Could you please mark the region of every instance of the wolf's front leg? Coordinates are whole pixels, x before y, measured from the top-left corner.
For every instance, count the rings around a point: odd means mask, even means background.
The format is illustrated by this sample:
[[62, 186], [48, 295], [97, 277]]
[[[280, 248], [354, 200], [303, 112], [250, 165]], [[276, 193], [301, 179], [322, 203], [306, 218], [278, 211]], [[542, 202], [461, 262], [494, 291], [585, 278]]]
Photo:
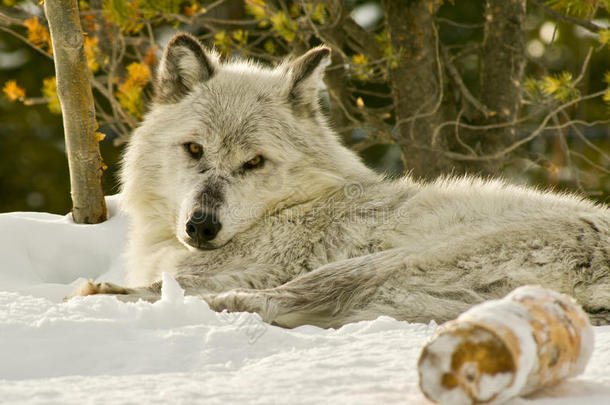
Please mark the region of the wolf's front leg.
[[248, 289], [238, 289], [218, 294], [203, 296], [213, 310], [219, 311], [226, 310], [233, 312], [256, 312], [267, 322], [290, 328], [306, 324], [324, 327], [338, 327], [351, 321], [377, 318], [383, 311], [367, 309], [372, 298], [389, 277], [405, 267], [404, 260], [408, 253], [402, 249], [396, 249], [328, 264], [278, 287], [260, 290]]
[[473, 305], [488, 299], [501, 297], [522, 283], [516, 283], [503, 271], [497, 271], [498, 264], [489, 261], [485, 255], [468, 257], [473, 262], [472, 266], [461, 266], [457, 264], [460, 257], [441, 246], [436, 250], [423, 251], [415, 253], [410, 248], [397, 248], [350, 259], [330, 263], [275, 288], [258, 290], [250, 289], [239, 289], [203, 297], [214, 310], [256, 312], [267, 322], [286, 327], [293, 327], [308, 324], [324, 327], [339, 327], [347, 323], [375, 319], [382, 315], [412, 322], [428, 322], [433, 319], [442, 322], [452, 319]]
[[103, 282], [99, 283], [95, 283], [92, 281], [87, 281], [78, 286], [74, 291], [62, 300], [67, 301], [78, 296], [85, 296], [101, 294], [114, 295], [123, 302], [134, 302], [141, 299], [150, 302], [154, 302], [160, 299], [161, 287], [161, 283], [156, 283], [148, 287], [132, 288], [123, 287], [112, 283]]

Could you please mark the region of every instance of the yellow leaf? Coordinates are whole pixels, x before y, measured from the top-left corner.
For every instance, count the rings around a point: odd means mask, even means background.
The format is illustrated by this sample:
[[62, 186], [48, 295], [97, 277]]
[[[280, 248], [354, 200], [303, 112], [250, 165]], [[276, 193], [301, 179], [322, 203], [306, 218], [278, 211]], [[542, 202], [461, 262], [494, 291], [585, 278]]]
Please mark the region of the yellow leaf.
[[104, 171], [108, 169], [108, 167], [103, 161], [102, 163], [102, 170]]
[[155, 66], [157, 63], [157, 58], [155, 54], [155, 49], [152, 47], [150, 47], [147, 51], [145, 57], [145, 63], [150, 66]]
[[183, 14], [188, 17], [192, 17], [192, 16], [196, 15], [200, 8], [198, 4], [195, 3], [195, 4], [189, 6], [185, 6], [184, 9]]
[[550, 95], [554, 93], [559, 89], [560, 85], [560, 84], [559, 80], [553, 77], [549, 76], [545, 76], [543, 79], [542, 84], [542, 89], [545, 93]]
[[12, 102], [18, 100], [22, 101], [25, 97], [25, 90], [19, 86], [17, 84], [15, 80], [10, 80], [5, 83], [3, 90], [6, 97]]
[[320, 24], [325, 24], [327, 18], [326, 7], [324, 3], [317, 3], [314, 8], [311, 17], [312, 20]]
[[600, 43], [606, 45], [610, 44], [610, 29], [603, 29], [598, 32], [598, 39]]
[[35, 47], [42, 48], [45, 44], [49, 50], [52, 50], [52, 47], [50, 35], [48, 29], [40, 24], [37, 17], [33, 17], [24, 21], [23, 24], [27, 29], [28, 37], [28, 41], [32, 43]]
[[352, 56], [352, 62], [357, 65], [364, 65], [368, 63], [368, 60], [366, 56], [362, 54], [356, 54]]
[[363, 100], [362, 97], [358, 97], [356, 101], [357, 106], [359, 109], [363, 109], [365, 105]]
[[89, 69], [94, 73], [98, 71], [100, 66], [98, 62], [99, 52], [98, 43], [99, 45], [99, 39], [96, 37], [89, 37], [87, 35], [84, 39], [84, 45], [87, 62]]
[[118, 87], [116, 94], [115, 94], [120, 105], [126, 109], [130, 114], [137, 118], [141, 118], [144, 106], [142, 99], [142, 88], [138, 86], [135, 86], [129, 82], [126, 82]]
[[290, 17], [292, 18], [296, 18], [300, 15], [301, 11], [301, 7], [297, 4], [293, 4], [290, 6], [289, 13]]
[[231, 36], [227, 34], [225, 30], [222, 30], [214, 35], [214, 43], [218, 48], [222, 54], [230, 54], [232, 42]]
[[352, 56], [352, 60], [354, 71], [354, 77], [361, 81], [366, 81], [374, 74], [374, 70], [367, 64], [369, 63], [368, 59], [365, 55], [361, 54], [356, 54]]
[[144, 104], [142, 98], [142, 93], [143, 89], [150, 78], [151, 74], [149, 66], [144, 63], [134, 62], [127, 66], [127, 76], [124, 82], [118, 86], [117, 91], [115, 94], [120, 105], [126, 109], [130, 114], [137, 118], [141, 118], [144, 108]]
[[105, 139], [106, 135], [104, 133], [98, 132], [97, 131], [94, 133], [94, 137], [96, 141], [96, 142], [100, 142]]
[[276, 53], [276, 49], [275, 44], [271, 39], [268, 39], [264, 44], [264, 48], [265, 50], [268, 54], [273, 55]]
[[293, 21], [283, 12], [279, 11], [271, 16], [270, 19], [274, 30], [288, 42], [292, 42], [296, 36], [297, 27], [297, 23]]
[[558, 74], [553, 77], [545, 75], [539, 85], [542, 92], [548, 95], [550, 95], [557, 100], [564, 102], [568, 100], [572, 100], [578, 97], [580, 93], [578, 89], [574, 85], [572, 81], [572, 74], [566, 71], [565, 71]]
[[147, 64], [138, 62], [134, 62], [127, 66], [128, 75], [126, 80], [134, 83], [132, 84], [142, 87], [149, 81], [151, 74], [150, 68]]
[[247, 44], [248, 38], [248, 32], [241, 29], [235, 31], [233, 31], [232, 36], [235, 40], [239, 46], [243, 47]]
[[265, 2], [262, 0], [245, 0], [245, 11], [256, 19], [261, 20], [266, 18]]
[[47, 105], [50, 111], [57, 114], [61, 114], [61, 107], [57, 93], [57, 86], [55, 77], [49, 77], [44, 79], [43, 80], [42, 94], [46, 97], [47, 101]]
[[[143, 6], [141, 1], [135, 0], [103, 0], [102, 6], [106, 19], [110, 22], [114, 23], [120, 27], [123, 32], [134, 34], [142, 30], [146, 26], [143, 22], [145, 19], [154, 17], [157, 13], [156, 9], [151, 9], [148, 1]], [[178, 2], [171, 3], [177, 7]], [[179, 9], [173, 12], [179, 12]]]

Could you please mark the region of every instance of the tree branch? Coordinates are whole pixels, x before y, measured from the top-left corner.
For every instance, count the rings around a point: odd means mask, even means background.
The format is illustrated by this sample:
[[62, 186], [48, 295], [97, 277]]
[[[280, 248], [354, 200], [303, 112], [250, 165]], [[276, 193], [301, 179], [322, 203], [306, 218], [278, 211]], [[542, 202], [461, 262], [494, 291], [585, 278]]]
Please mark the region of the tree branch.
[[543, 9], [547, 13], [557, 19], [565, 21], [582, 27], [594, 32], [597, 32], [605, 28], [592, 22], [584, 20], [578, 19], [578, 18], [562, 14], [547, 5], [541, 0], [533, 0], [533, 2]]

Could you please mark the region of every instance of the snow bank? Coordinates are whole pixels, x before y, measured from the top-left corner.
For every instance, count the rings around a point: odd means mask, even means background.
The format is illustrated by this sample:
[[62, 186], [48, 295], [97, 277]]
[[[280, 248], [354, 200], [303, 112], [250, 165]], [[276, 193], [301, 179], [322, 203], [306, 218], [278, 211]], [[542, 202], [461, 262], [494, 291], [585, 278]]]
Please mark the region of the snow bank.
[[[126, 220], [117, 210], [118, 199], [112, 196], [108, 201], [111, 219], [102, 225], [76, 225], [67, 217], [34, 213], [0, 214], [0, 399], [1, 403], [195, 403], [284, 403], [427, 404], [418, 387], [416, 364], [422, 347], [436, 329], [436, 325], [412, 324], [382, 317], [376, 320], [347, 325], [339, 330], [325, 330], [309, 326], [286, 330], [263, 323], [257, 315], [215, 313], [201, 300], [183, 296], [182, 289], [166, 275], [163, 298], [155, 303], [123, 303], [110, 296], [79, 297], [64, 304], [61, 300], [83, 277], [119, 283], [123, 282]], [[568, 381], [530, 397], [514, 400], [511, 404], [610, 404], [610, 327], [596, 327], [596, 348], [587, 370], [579, 379]]]
[[44, 213], [26, 212], [18, 212], [0, 215], [0, 289], [6, 291], [18, 291], [48, 298], [54, 300], [59, 300], [71, 290], [70, 283], [77, 284], [85, 279], [103, 277], [105, 281], [123, 283], [125, 270], [121, 255], [126, 245], [127, 218], [119, 213], [119, 196], [112, 196], [107, 198], [109, 220], [99, 225], [80, 225], [73, 222], [70, 214], [63, 216]]

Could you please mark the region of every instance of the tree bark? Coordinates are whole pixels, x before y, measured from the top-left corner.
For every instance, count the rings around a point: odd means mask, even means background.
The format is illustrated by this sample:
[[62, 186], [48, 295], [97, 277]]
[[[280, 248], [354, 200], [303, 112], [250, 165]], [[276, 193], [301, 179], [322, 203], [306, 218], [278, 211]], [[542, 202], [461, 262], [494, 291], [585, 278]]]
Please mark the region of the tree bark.
[[46, 0], [44, 6], [52, 41], [58, 92], [62, 113], [71, 184], [71, 193], [73, 204], [72, 216], [76, 223], [98, 223], [106, 220], [107, 212], [101, 183], [102, 171], [102, 162], [98, 142], [95, 136], [96, 124], [94, 103], [89, 80], [89, 74], [84, 47], [84, 40], [80, 22], [78, 6], [76, 0]]
[[[521, 106], [521, 95], [520, 84], [523, 78], [525, 63], [525, 40], [523, 30], [526, 8], [526, 0], [488, 0], [486, 4], [485, 18], [486, 20], [481, 54], [480, 71], [480, 102], [496, 114], [492, 117], [488, 117], [484, 123], [489, 124], [504, 122], [509, 122], [515, 119]], [[480, 133], [470, 142], [483, 154], [495, 153], [509, 145], [514, 141], [515, 135], [513, 127], [507, 127]], [[503, 160], [496, 162], [489, 162], [488, 172], [496, 172]]]
[[443, 137], [433, 140], [432, 135], [443, 119], [442, 92], [443, 82], [439, 74], [437, 48], [438, 39], [435, 28], [434, 15], [438, 6], [427, 0], [383, 0], [386, 27], [394, 53], [400, 53], [397, 67], [389, 69], [389, 78], [394, 102], [396, 122], [401, 122], [398, 126], [398, 135], [394, 136], [401, 149], [405, 168], [416, 177], [430, 179], [452, 171], [454, 164], [441, 153], [448, 148]]

